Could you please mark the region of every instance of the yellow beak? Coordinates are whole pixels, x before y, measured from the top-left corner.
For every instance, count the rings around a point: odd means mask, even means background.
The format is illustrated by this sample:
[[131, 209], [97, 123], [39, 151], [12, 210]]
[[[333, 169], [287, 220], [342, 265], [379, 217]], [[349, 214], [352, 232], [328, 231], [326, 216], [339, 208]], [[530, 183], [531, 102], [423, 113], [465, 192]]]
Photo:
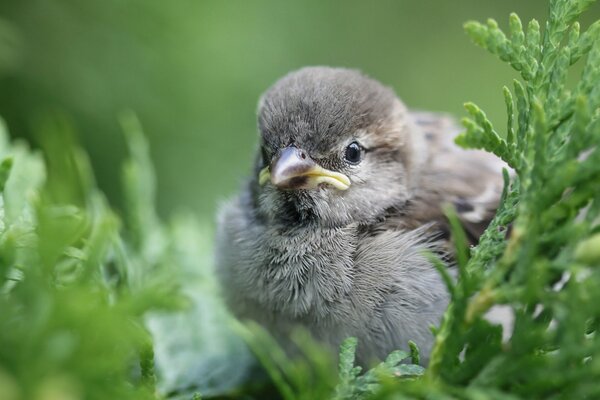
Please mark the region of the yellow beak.
[[320, 166], [305, 153], [304, 151], [293, 146], [289, 146], [284, 149], [271, 165], [262, 169], [259, 174], [259, 184], [263, 185], [270, 181], [275, 186], [282, 189], [312, 189], [317, 187], [321, 184], [328, 184], [340, 190], [345, 190], [349, 188], [351, 183], [349, 179], [346, 175], [326, 169]]

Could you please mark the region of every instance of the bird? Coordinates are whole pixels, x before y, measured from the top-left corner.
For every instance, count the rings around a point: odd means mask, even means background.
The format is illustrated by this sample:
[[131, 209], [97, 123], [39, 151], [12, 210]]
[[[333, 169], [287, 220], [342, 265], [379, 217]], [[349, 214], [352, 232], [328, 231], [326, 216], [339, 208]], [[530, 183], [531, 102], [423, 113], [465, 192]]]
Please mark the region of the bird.
[[217, 215], [215, 269], [226, 305], [237, 319], [255, 321], [276, 338], [284, 349], [293, 353], [291, 335], [299, 327], [308, 331], [315, 340], [334, 350], [348, 337], [357, 337], [356, 361], [361, 365], [371, 365], [397, 349], [407, 349], [410, 340], [420, 348], [422, 364], [426, 365], [435, 339], [431, 328], [438, 325], [450, 301], [449, 293], [439, 272], [430, 260], [432, 254], [445, 261], [451, 272], [453, 261], [450, 228], [444, 209], [448, 205], [453, 206], [471, 243], [475, 244], [495, 214], [503, 187], [502, 162], [486, 152], [459, 148], [453, 141], [460, 129], [454, 119], [446, 114], [409, 110], [391, 88], [357, 70], [322, 66], [302, 68], [289, 73], [274, 83], [259, 99], [257, 113], [259, 140], [251, 176], [242, 185], [238, 194], [221, 205]]

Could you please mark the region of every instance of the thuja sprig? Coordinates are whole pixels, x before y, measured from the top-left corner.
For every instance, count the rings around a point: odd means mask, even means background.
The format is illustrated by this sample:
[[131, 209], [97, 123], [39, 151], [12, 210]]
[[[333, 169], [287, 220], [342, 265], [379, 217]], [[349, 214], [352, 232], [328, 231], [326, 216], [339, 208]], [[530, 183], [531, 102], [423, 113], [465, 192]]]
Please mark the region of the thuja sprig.
[[[470, 116], [462, 121], [467, 131], [457, 138], [457, 143], [466, 148], [484, 149], [499, 156], [514, 172], [505, 171], [505, 187], [498, 213], [476, 248], [470, 249], [468, 262], [458, 263], [460, 280], [453, 287], [453, 301], [438, 332], [426, 381], [455, 385], [467, 391], [474, 387], [507, 391], [527, 397], [547, 397], [560, 390], [572, 398], [592, 397], [599, 394], [600, 367], [592, 367], [590, 361], [600, 357], [600, 338], [594, 333], [600, 313], [595, 303], [600, 301], [600, 273], [598, 268], [600, 261], [590, 243], [597, 243], [600, 212], [600, 88], [600, 21], [593, 24], [584, 32], [575, 20], [594, 1], [588, 0], [551, 0], [548, 20], [542, 29], [536, 20], [529, 21], [526, 30], [516, 13], [509, 17], [509, 34], [505, 34], [493, 19], [486, 23], [468, 22], [464, 28], [475, 43], [491, 52], [520, 73], [521, 80], [513, 81], [513, 90], [502, 88], [509, 120], [504, 131], [496, 129], [481, 109], [471, 102], [464, 105]], [[484, 315], [492, 306], [501, 304], [508, 306], [514, 323], [504, 344], [500, 335], [501, 327], [485, 320]], [[567, 81], [570, 66], [581, 59], [585, 60], [579, 83], [570, 87]], [[576, 370], [566, 374], [563, 365], [580, 365]], [[454, 234], [460, 237], [459, 229], [454, 226]]]

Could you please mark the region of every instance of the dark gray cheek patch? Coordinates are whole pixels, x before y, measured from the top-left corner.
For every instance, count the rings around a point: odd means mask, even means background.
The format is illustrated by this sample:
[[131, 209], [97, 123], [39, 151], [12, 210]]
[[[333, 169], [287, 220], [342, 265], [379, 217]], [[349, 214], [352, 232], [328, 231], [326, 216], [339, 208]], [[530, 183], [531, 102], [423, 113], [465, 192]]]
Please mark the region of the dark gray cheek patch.
[[286, 181], [281, 185], [279, 186], [285, 189], [298, 189], [303, 187], [307, 184], [308, 180], [308, 176], [298, 176], [296, 177], [290, 178], [290, 179]]

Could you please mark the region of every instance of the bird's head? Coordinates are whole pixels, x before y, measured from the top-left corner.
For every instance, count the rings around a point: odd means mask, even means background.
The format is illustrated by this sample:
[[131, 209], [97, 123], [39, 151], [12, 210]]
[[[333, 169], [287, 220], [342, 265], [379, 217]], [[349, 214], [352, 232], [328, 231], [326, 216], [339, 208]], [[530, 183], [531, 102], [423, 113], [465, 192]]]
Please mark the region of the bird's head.
[[323, 67], [307, 67], [286, 75], [265, 92], [260, 100], [258, 110], [258, 124], [261, 140], [259, 153], [257, 157], [253, 187], [255, 202], [260, 214], [268, 218], [286, 221], [315, 221], [326, 226], [336, 226], [373, 219], [387, 209], [401, 205], [409, 198], [424, 156], [423, 140], [410, 120], [406, 109], [391, 89], [354, 70]]

